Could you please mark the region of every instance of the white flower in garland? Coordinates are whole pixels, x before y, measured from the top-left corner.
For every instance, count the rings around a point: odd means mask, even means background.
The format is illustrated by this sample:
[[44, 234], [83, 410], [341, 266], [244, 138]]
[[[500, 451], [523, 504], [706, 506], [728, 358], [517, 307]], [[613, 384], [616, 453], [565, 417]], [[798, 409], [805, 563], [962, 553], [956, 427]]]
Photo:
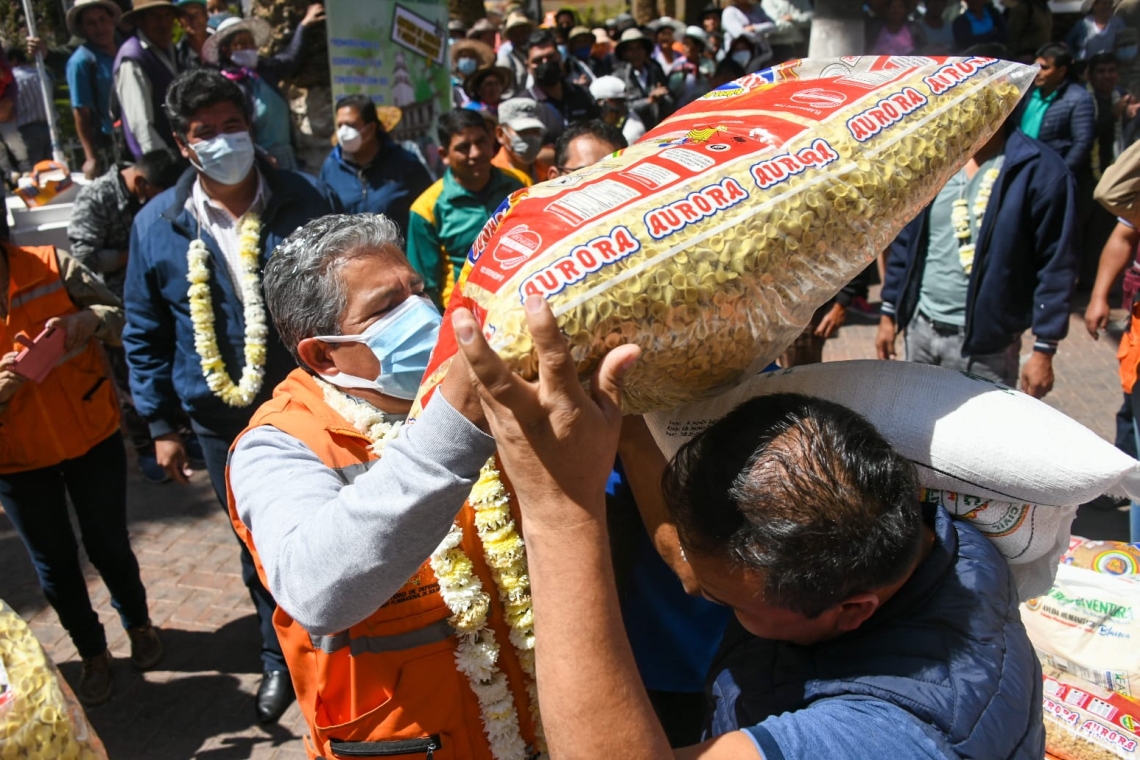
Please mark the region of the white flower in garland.
[[397, 438], [403, 426], [403, 420], [389, 421], [385, 413], [362, 399], [350, 396], [331, 384], [319, 378], [313, 378], [322, 389], [324, 401], [347, 421], [362, 435], [371, 441], [370, 450], [380, 457], [387, 445]]
[[475, 513], [475, 525], [484, 549], [484, 555], [498, 590], [510, 632], [510, 641], [515, 648], [521, 666], [529, 679], [527, 687], [532, 717], [535, 725], [536, 739], [540, 752], [545, 752], [545, 742], [535, 684], [536, 677], [534, 651], [535, 642], [534, 619], [524, 541], [517, 531], [511, 512], [508, 494], [492, 457], [484, 466], [478, 480], [467, 501]]
[[459, 640], [455, 655], [457, 668], [466, 676], [480, 706], [484, 729], [493, 756], [498, 760], [527, 760], [527, 749], [522, 737], [517, 714], [506, 676], [497, 666], [499, 647], [493, 630], [487, 623], [490, 601], [474, 571], [473, 565], [462, 549], [463, 530], [453, 523], [449, 532], [431, 557], [430, 562], [440, 587], [440, 594], [452, 615], [449, 620]]
[[[488, 624], [491, 601], [476, 573], [472, 561], [462, 549], [463, 531], [455, 523], [431, 556], [430, 563], [439, 584], [441, 597], [452, 614], [448, 620], [458, 639], [455, 655], [457, 669], [466, 676], [479, 705], [485, 734], [493, 756], [498, 760], [527, 760], [528, 755], [507, 677], [497, 666], [500, 649], [493, 630]], [[318, 378], [326, 403], [372, 442], [371, 449], [378, 457], [402, 429], [402, 421], [389, 422], [383, 412]], [[537, 694], [533, 682], [533, 614], [529, 609], [529, 582], [526, 577], [521, 538], [500, 532], [493, 541], [495, 548], [487, 555], [490, 564], [492, 555], [504, 561], [513, 556], [524, 565], [521, 579], [510, 573], [512, 588], [519, 589], [513, 596], [525, 595], [527, 610], [519, 611], [504, 601], [509, 622], [514, 618], [523, 621], [529, 631], [528, 650], [519, 652], [524, 668], [532, 680], [528, 688], [538, 733]], [[511, 642], [528, 642], [525, 635], [516, 636], [516, 624], [511, 623]], [[498, 523], [502, 515], [490, 520], [492, 514], [489, 510], [483, 519], [487, 524]], [[500, 577], [492, 567], [497, 584]], [[475, 491], [470, 502], [475, 506]], [[476, 522], [481, 521], [476, 507]], [[505, 517], [510, 520], [508, 504]]]
[[268, 330], [260, 280], [260, 218], [252, 212], [242, 217], [240, 224], [239, 245], [241, 271], [238, 284], [242, 294], [245, 327], [244, 348], [245, 365], [238, 383], [234, 383], [226, 368], [218, 347], [214, 324], [215, 320], [209, 285], [209, 249], [200, 238], [190, 244], [188, 255], [189, 307], [195, 346], [208, 387], [223, 402], [232, 407], [247, 407], [256, 398], [263, 384]]
[[[977, 246], [971, 241], [970, 218], [967, 200], [960, 198], [954, 201], [951, 213], [951, 221], [955, 230], [955, 237], [960, 241], [958, 251], [960, 264], [967, 275], [971, 274]], [[997, 179], [1000, 175], [1000, 168], [994, 167], [985, 172], [974, 201], [973, 210], [976, 228], [980, 231], [990, 197]]]

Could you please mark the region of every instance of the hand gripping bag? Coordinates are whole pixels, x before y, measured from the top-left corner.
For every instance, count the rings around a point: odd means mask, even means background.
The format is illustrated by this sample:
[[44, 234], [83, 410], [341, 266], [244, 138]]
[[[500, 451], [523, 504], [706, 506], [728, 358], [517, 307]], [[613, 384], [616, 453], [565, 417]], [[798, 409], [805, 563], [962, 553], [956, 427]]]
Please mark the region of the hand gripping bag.
[[[728, 387], [771, 362], [800, 333], [814, 311], [863, 269], [932, 198], [954, 172], [1000, 127], [1032, 80], [1035, 68], [988, 58], [865, 57], [792, 62], [731, 82], [677, 112], [627, 150], [567, 176], [516, 192], [497, 210], [472, 247], [449, 306], [472, 309], [492, 347], [524, 377], [537, 371], [521, 302], [534, 293], [548, 300], [569, 342], [581, 376], [586, 378], [606, 351], [622, 343], [638, 343], [644, 352], [625, 385], [625, 411], [635, 413], [672, 407]], [[426, 394], [440, 381], [456, 348], [450, 324], [445, 324], [421, 393]]]

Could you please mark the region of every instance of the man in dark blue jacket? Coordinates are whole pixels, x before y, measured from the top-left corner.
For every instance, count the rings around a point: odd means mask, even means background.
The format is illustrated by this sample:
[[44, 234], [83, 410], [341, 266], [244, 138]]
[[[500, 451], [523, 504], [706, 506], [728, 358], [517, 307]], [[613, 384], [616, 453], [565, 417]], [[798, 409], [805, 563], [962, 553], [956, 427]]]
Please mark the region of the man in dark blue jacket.
[[338, 143], [322, 166], [319, 178], [337, 194], [346, 214], [364, 213], [383, 214], [396, 223], [402, 236], [407, 239], [409, 210], [412, 202], [432, 185], [433, 180], [417, 157], [393, 141], [385, 131], [379, 120], [376, 107], [369, 97], [361, 95], [349, 95], [337, 102], [335, 111]]
[[1081, 184], [1091, 177], [1091, 151], [1095, 136], [1096, 109], [1095, 102], [1089, 92], [1071, 79], [1072, 54], [1063, 43], [1051, 43], [1042, 47], [1035, 61], [1040, 68], [1033, 87], [1015, 117], [1023, 132], [1047, 145], [1060, 155]]
[[[1016, 387], [1041, 399], [1053, 386], [1052, 357], [1068, 328], [1070, 300], [1076, 276], [1074, 181], [1063, 160], [1053, 150], [1008, 127], [999, 131], [941, 191], [934, 202], [906, 227], [890, 247], [882, 292], [883, 308], [876, 344], [879, 359], [894, 358], [896, 333], [901, 326], [905, 331], [907, 360], [956, 368]], [[1032, 354], [1019, 372], [1021, 333], [1031, 328], [1035, 337]]]
[[[165, 109], [181, 153], [194, 167], [172, 188], [153, 198], [133, 221], [124, 295], [128, 324], [122, 336], [130, 369], [130, 385], [137, 411], [149, 422], [158, 461], [176, 482], [187, 482], [186, 453], [176, 429], [179, 407], [188, 414], [201, 445], [209, 474], [221, 504], [225, 507], [225, 467], [229, 447], [260, 405], [296, 365], [265, 315], [259, 273], [276, 245], [308, 220], [333, 212], [335, 199], [325, 187], [306, 175], [277, 170], [255, 159], [245, 96], [237, 85], [213, 71], [198, 68], [178, 76], [167, 91]], [[293, 690], [271, 619], [277, 605], [259, 581], [252, 559], [243, 546], [242, 573], [260, 618], [264, 673], [256, 705], [260, 721], [276, 721], [293, 700]]]

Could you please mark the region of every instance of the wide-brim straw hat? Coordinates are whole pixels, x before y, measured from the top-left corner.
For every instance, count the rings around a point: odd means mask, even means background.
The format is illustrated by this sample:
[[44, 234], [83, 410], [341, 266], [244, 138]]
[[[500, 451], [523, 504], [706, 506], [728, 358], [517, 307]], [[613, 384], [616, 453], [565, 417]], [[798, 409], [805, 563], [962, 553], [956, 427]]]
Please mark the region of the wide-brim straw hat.
[[708, 35], [701, 27], [695, 26], [690, 26], [685, 29], [682, 39], [687, 38], [693, 39], [700, 43], [704, 47], [708, 47]]
[[490, 76], [498, 76], [502, 82], [504, 91], [508, 91], [514, 87], [514, 76], [512, 71], [508, 68], [497, 66], [488, 66], [477, 70], [467, 77], [463, 84], [464, 92], [473, 100], [479, 101], [478, 90], [484, 80]]
[[467, 38], [475, 38], [479, 35], [489, 32], [498, 32], [498, 27], [488, 19], [484, 18], [476, 21], [471, 28], [467, 30]]
[[264, 19], [253, 17], [244, 19], [235, 17], [231, 17], [222, 22], [211, 36], [207, 38], [201, 49], [201, 57], [204, 62], [216, 66], [220, 61], [219, 57], [221, 45], [232, 39], [235, 35], [243, 31], [249, 32], [253, 37], [255, 45], [259, 50], [270, 41], [272, 34], [271, 26]]
[[461, 55], [472, 56], [477, 60], [480, 68], [493, 65], [495, 61], [495, 54], [493, 49], [481, 41], [473, 39], [455, 40], [450, 47], [450, 59], [452, 67]]
[[504, 27], [504, 32], [508, 32], [513, 28], [520, 26], [527, 26], [533, 30], [535, 26], [534, 22], [524, 14], [516, 12], [508, 13]]
[[685, 24], [680, 21], [667, 16], [664, 16], [649, 23], [648, 26], [655, 34], [663, 28], [668, 27], [672, 29], [676, 37], [680, 37], [685, 31]]
[[640, 44], [651, 54], [656, 44], [654, 40], [647, 36], [638, 28], [634, 28], [625, 30], [615, 48], [615, 53], [620, 60], [623, 50], [632, 44]]
[[171, 0], [134, 0], [132, 4], [132, 9], [126, 13], [122, 13], [122, 21], [131, 25], [135, 25], [138, 14], [147, 10], [161, 8], [169, 8], [174, 11], [176, 11], [175, 3]]
[[68, 30], [73, 36], [83, 37], [77, 25], [82, 12], [93, 7], [101, 7], [107, 10], [112, 17], [114, 24], [118, 25], [123, 15], [121, 8], [112, 0], [76, 0], [75, 4], [68, 11], [66, 15], [66, 25]]

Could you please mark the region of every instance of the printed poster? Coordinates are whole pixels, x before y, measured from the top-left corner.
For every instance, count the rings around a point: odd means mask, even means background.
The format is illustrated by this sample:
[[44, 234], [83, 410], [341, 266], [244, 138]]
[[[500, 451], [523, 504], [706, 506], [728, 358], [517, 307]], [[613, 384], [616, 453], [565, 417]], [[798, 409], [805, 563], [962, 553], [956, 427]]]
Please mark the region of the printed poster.
[[435, 0], [366, 1], [362, 0], [326, 0], [329, 57], [334, 102], [348, 94], [366, 94], [377, 106], [381, 120], [394, 140], [423, 158], [436, 177], [442, 173], [437, 151], [436, 126], [438, 116], [450, 108], [450, 79], [447, 50], [448, 4]]

